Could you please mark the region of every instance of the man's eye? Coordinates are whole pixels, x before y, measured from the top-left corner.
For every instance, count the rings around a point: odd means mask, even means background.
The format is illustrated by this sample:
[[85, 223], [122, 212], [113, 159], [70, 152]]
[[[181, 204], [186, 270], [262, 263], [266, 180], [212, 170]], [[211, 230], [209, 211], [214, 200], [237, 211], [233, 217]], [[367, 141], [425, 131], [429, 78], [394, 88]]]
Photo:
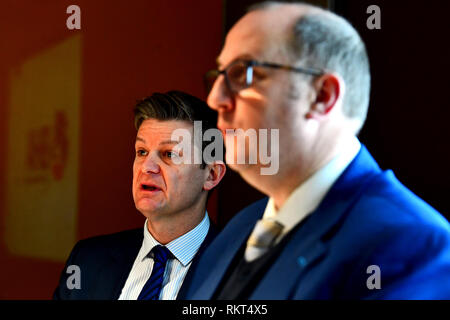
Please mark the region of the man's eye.
[[149, 153], [147, 151], [140, 149], [141, 150], [137, 150], [136, 154], [138, 155], [136, 156], [143, 157], [141, 156], [145, 156]]
[[261, 80], [265, 78], [266, 78], [266, 74], [261, 68], [255, 67], [253, 69], [253, 78]]
[[165, 156], [169, 158], [173, 158], [179, 155], [173, 151], [166, 151], [164, 154]]
[[247, 68], [245, 64], [241, 63], [237, 63], [229, 68], [227, 71], [227, 74], [231, 82], [234, 82], [240, 84], [245, 84], [246, 80], [246, 72]]

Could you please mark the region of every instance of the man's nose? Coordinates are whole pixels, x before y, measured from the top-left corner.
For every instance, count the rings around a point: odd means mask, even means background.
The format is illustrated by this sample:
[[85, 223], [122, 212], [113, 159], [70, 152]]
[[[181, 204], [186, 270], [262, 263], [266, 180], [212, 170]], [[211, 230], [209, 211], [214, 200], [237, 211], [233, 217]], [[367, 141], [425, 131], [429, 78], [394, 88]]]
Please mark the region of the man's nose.
[[142, 171], [143, 173], [152, 174], [156, 174], [160, 172], [160, 167], [157, 160], [155, 155], [149, 154], [146, 158], [142, 166]]
[[219, 75], [219, 76], [214, 83], [212, 88], [208, 96], [207, 101], [208, 105], [214, 110], [221, 112], [230, 112], [234, 110], [234, 100], [233, 95], [226, 83], [224, 75]]

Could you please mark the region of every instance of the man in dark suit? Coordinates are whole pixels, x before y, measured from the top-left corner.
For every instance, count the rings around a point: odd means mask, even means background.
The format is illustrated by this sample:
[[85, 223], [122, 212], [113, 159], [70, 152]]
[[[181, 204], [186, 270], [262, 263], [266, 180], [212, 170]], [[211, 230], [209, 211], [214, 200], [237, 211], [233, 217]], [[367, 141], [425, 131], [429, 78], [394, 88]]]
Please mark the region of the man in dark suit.
[[[54, 299], [78, 299], [165, 300], [182, 299], [189, 284], [191, 275], [196, 267], [198, 257], [215, 235], [215, 231], [211, 225], [206, 211], [207, 193], [218, 184], [225, 174], [225, 165], [220, 159], [220, 151], [217, 158], [196, 157], [199, 150], [204, 151], [207, 144], [194, 137], [216, 126], [217, 113], [208, 108], [205, 102], [183, 92], [172, 91], [165, 94], [157, 93], [139, 102], [135, 109], [135, 125], [138, 130], [135, 145], [135, 159], [133, 169], [133, 196], [136, 207], [146, 218], [144, 228], [91, 238], [78, 242], [72, 251], [61, 276], [60, 282], [54, 294]], [[180, 145], [189, 147], [183, 149]]]
[[[364, 146], [355, 138], [366, 118], [370, 92], [370, 70], [365, 46], [358, 34], [348, 22], [330, 12], [305, 4], [264, 3], [254, 7], [234, 25], [228, 34], [218, 60], [219, 70], [207, 73], [212, 78], [208, 104], [219, 112], [218, 127], [225, 132], [226, 157], [228, 164], [250, 184], [269, 196], [243, 210], [235, 216], [202, 256], [187, 295], [190, 299], [450, 299], [450, 227], [445, 218], [401, 184], [391, 171], [382, 171]], [[252, 146], [263, 147], [264, 139], [250, 143], [249, 134], [242, 140], [242, 135], [252, 129], [279, 130], [279, 135], [270, 135], [269, 147], [279, 146], [279, 170], [273, 174], [263, 174], [267, 164], [259, 155], [257, 163], [237, 162], [239, 150], [246, 150], [245, 159], [250, 159]]]

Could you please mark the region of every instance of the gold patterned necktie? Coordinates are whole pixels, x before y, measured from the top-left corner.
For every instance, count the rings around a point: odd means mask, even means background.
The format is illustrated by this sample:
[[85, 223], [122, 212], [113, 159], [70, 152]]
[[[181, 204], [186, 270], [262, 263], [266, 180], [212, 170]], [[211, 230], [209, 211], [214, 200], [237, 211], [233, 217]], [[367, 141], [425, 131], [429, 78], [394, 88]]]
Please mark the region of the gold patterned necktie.
[[268, 251], [274, 244], [277, 238], [281, 233], [283, 229], [283, 225], [276, 221], [271, 219], [261, 219], [263, 220], [258, 220], [253, 231], [248, 240], [246, 249], [245, 253], [245, 257], [246, 261], [250, 262], [260, 257]]

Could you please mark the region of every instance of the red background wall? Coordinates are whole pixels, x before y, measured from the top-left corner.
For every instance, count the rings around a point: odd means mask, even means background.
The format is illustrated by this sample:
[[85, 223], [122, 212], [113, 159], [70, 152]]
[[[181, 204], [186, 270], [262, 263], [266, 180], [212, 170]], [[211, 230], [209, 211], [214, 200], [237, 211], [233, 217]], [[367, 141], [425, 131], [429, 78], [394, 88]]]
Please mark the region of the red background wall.
[[[8, 88], [8, 70], [34, 54], [78, 32], [82, 35], [81, 125], [79, 171], [79, 188], [78, 239], [143, 226], [144, 218], [135, 210], [131, 193], [132, 165], [134, 154], [133, 148], [135, 133], [132, 111], [135, 101], [156, 91], [183, 90], [203, 98], [202, 75], [213, 66], [222, 42], [222, 4], [221, 0], [171, 1], [156, 1], [135, 0], [131, 1], [81, 0], [74, 1], [54, 0], [3, 0], [0, 18], [0, 154], [5, 155], [7, 136]], [[36, 259], [30, 259], [12, 255], [6, 249], [1, 236], [0, 249], [0, 299], [50, 299], [64, 264]], [[66, 7], [76, 3], [81, 9], [81, 30], [68, 30], [66, 26]], [[5, 203], [5, 183], [6, 157], [0, 155], [0, 203]], [[4, 222], [5, 211], [4, 206], [0, 206], [0, 234], [8, 227]], [[210, 201], [209, 210], [215, 218], [215, 195]]]

